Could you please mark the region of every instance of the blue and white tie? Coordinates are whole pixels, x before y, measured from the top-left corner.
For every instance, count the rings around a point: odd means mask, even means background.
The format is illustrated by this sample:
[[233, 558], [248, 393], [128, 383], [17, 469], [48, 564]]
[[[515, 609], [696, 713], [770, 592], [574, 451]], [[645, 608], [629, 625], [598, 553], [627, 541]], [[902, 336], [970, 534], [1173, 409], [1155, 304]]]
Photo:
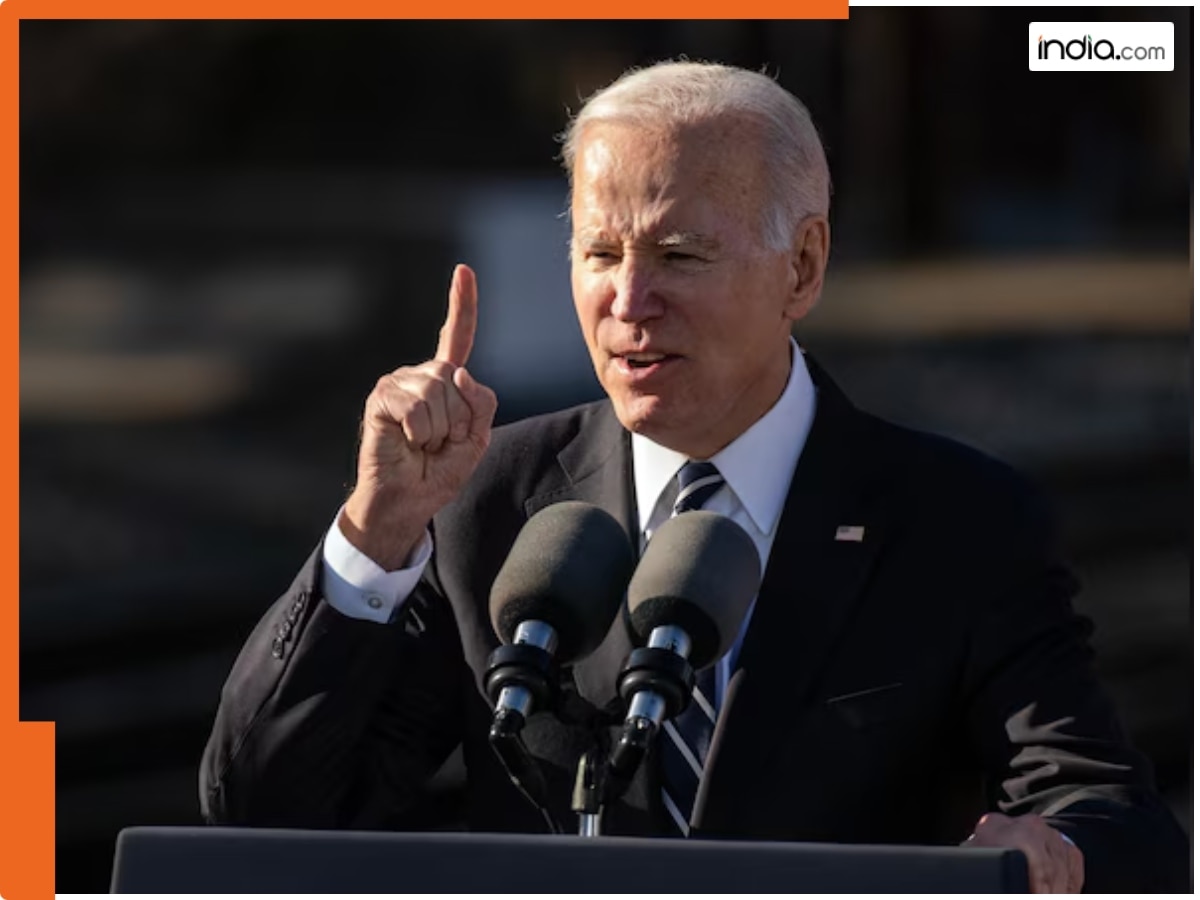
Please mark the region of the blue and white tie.
[[[664, 723], [660, 745], [664, 803], [676, 828], [685, 837], [690, 833], [689, 822], [716, 720], [715, 665], [697, 674], [691, 702], [679, 716]], [[717, 468], [708, 462], [688, 462], [677, 473], [679, 492], [674, 503], [672, 516], [701, 508], [725, 483]]]

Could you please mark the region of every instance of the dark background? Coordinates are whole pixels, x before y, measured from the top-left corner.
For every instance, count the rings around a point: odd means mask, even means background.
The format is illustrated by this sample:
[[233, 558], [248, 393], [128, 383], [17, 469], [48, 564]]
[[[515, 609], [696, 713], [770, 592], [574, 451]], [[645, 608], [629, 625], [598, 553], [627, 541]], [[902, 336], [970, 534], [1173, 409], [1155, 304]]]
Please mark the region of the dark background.
[[[352, 478], [357, 418], [377, 375], [432, 352], [454, 261], [471, 262], [480, 274], [482, 313], [473, 371], [500, 393], [500, 421], [598, 396], [571, 309], [565, 254], [564, 187], [555, 159], [566, 110], [629, 66], [679, 54], [767, 69], [809, 105], [827, 144], [834, 179], [834, 250], [824, 303], [797, 334], [859, 404], [892, 419], [958, 437], [1021, 466], [1052, 494], [1083, 589], [1077, 605], [1095, 620], [1099, 668], [1135, 741], [1154, 759], [1162, 789], [1190, 833], [1192, 796], [1191, 423], [1192, 9], [856, 9], [848, 22], [21, 22], [21, 717], [57, 721], [57, 891], [106, 891], [115, 834], [123, 825], [197, 822], [196, 769], [224, 677], [242, 640], [327, 528]], [[1026, 66], [1029, 21], [1174, 20], [1175, 72], [1029, 73]], [[453, 827], [451, 796], [432, 823]]]

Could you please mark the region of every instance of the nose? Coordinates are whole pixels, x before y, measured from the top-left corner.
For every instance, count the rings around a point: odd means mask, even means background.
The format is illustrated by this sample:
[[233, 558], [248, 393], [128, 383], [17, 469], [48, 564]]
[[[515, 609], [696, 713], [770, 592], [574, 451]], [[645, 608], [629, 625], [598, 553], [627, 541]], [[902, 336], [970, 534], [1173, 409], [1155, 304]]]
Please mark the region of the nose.
[[638, 257], [634, 254], [627, 254], [613, 276], [613, 299], [611, 305], [611, 316], [622, 322], [637, 323], [663, 315], [663, 301], [651, 261]]

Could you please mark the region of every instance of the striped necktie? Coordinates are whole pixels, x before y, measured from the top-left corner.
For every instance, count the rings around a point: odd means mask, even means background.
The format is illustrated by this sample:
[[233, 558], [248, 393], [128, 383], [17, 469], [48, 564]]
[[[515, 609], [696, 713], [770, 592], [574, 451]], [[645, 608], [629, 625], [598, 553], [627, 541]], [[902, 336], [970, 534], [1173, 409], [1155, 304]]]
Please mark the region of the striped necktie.
[[[691, 702], [680, 715], [664, 723], [663, 736], [660, 740], [664, 803], [676, 828], [685, 838], [690, 832], [689, 822], [716, 720], [715, 664], [697, 674]], [[690, 462], [681, 467], [677, 476], [679, 492], [674, 502], [672, 516], [701, 508], [725, 483], [717, 468], [708, 462]]]

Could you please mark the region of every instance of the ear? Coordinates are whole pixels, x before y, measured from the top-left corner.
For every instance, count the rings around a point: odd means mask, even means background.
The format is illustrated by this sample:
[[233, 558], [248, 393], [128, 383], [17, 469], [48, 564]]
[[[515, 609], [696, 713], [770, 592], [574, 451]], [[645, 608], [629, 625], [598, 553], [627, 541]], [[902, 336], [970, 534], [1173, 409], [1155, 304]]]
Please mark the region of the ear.
[[816, 305], [820, 297], [830, 250], [830, 227], [827, 217], [821, 213], [804, 217], [796, 227], [790, 263], [789, 296], [784, 311], [785, 317], [794, 322], [804, 318]]

